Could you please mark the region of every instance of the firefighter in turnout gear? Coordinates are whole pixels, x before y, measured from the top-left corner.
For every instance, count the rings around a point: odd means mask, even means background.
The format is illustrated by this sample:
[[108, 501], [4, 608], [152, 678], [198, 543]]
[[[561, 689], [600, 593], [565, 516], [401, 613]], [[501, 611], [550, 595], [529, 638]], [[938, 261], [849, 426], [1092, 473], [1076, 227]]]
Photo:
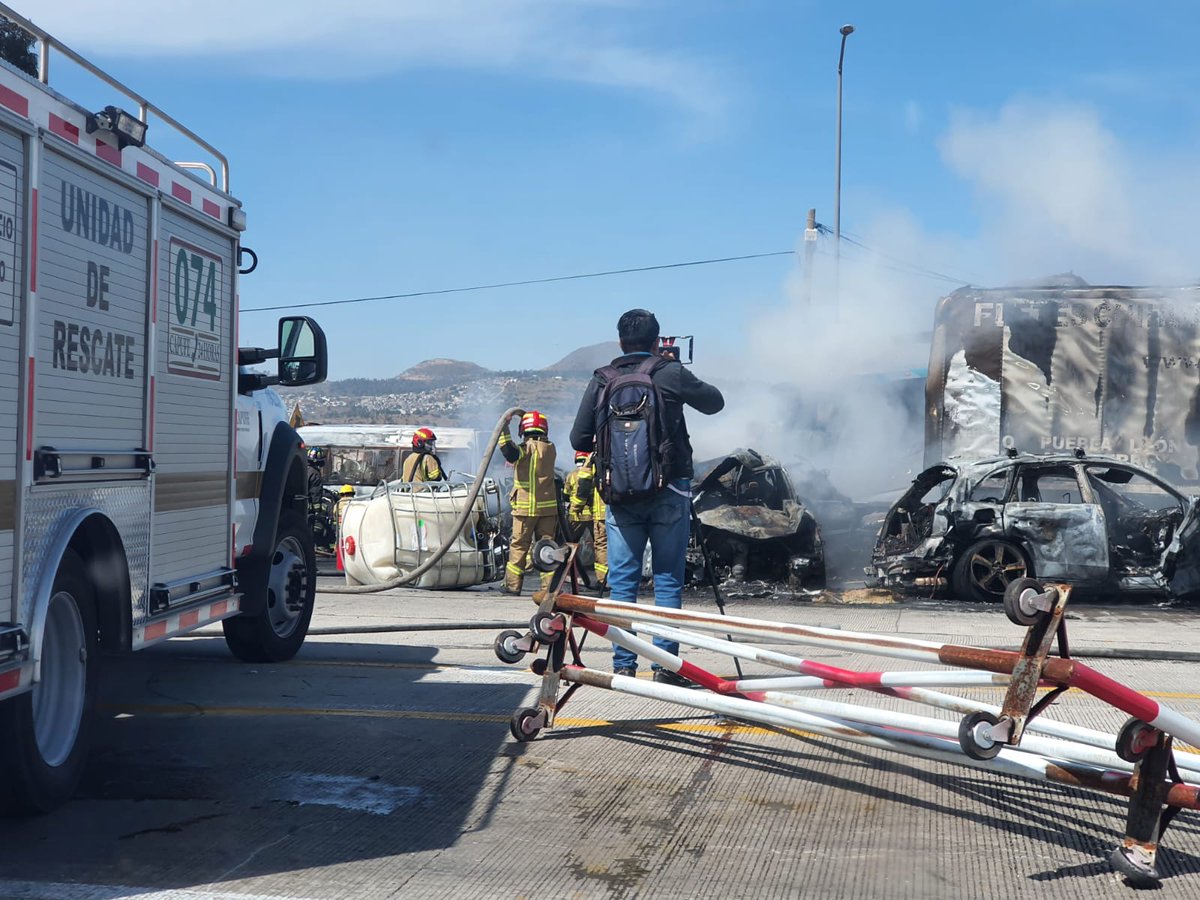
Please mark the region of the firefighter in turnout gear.
[[338, 499], [334, 507], [334, 514], [337, 526], [339, 528], [344, 517], [346, 508], [355, 495], [354, 487], [350, 485], [343, 485], [338, 492]]
[[402, 469], [402, 480], [406, 482], [421, 482], [444, 481], [446, 477], [436, 453], [436, 435], [430, 428], [419, 428], [414, 433], [412, 439], [413, 452], [405, 459]]
[[593, 532], [593, 541], [595, 557], [594, 567], [599, 589], [602, 593], [607, 588], [608, 566], [606, 517], [607, 507], [595, 485], [596, 474], [595, 454], [576, 452], [577, 464], [581, 455], [585, 458], [579, 469], [575, 497], [572, 502], [572, 509], [577, 504], [586, 510]]
[[[500, 435], [499, 448], [506, 461], [514, 465], [514, 483], [510, 497], [513, 519], [510, 555], [506, 569], [504, 592], [512, 594], [520, 594], [525, 568], [532, 545], [536, 540], [556, 537], [558, 522], [558, 503], [555, 476], [556, 451], [548, 436], [548, 421], [539, 411], [529, 411], [522, 417], [519, 428], [520, 445], [515, 444], [507, 431]], [[549, 583], [550, 573], [544, 573], [542, 577], [543, 588]]]
[[575, 468], [564, 477], [563, 495], [567, 506], [567, 519], [571, 529], [570, 540], [575, 541], [580, 540], [585, 531], [591, 527], [593, 519], [590, 498], [580, 497], [579, 488], [580, 477], [589, 458], [589, 454], [585, 452], [575, 452]]

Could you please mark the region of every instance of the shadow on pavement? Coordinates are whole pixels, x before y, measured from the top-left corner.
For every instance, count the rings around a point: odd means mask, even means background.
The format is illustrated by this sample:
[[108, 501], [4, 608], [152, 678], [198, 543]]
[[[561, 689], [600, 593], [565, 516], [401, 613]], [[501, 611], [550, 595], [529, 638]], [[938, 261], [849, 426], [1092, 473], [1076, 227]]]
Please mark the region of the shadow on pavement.
[[[795, 749], [757, 743], [754, 735], [739, 735], [733, 730], [704, 734], [656, 727], [667, 722], [713, 723], [711, 716], [686, 716], [660, 720], [636, 719], [574, 729], [558, 729], [538, 739], [542, 741], [601, 734], [648, 751], [666, 751], [707, 764], [745, 767], [794, 780], [795, 784], [853, 792], [875, 801], [886, 801], [916, 810], [923, 816], [945, 816], [996, 832], [996, 843], [1003, 842], [1005, 832], [1019, 832], [1024, 838], [1098, 857], [1097, 862], [1025, 874], [1026, 879], [1037, 882], [1113, 876], [1106, 855], [1123, 836], [1127, 801], [1116, 796], [965, 769], [958, 773], [945, 773], [937, 763], [908, 762], [894, 754], [868, 751], [821, 739], [795, 737]], [[1200, 835], [1200, 826], [1187, 811], [1174, 821], [1165, 835], [1158, 865], [1164, 878], [1200, 873], [1200, 856], [1172, 847], [1172, 835]], [[831, 772], [830, 757], [874, 772], [858, 781]], [[906, 788], [904, 778], [922, 782], [942, 793]]]
[[305, 881], [304, 894], [320, 897], [346, 888], [338, 879], [339, 864], [439, 850], [488, 822], [523, 746], [511, 746], [507, 717], [524, 701], [531, 684], [516, 677], [500, 678], [488, 672], [447, 673], [433, 663], [438, 647], [373, 645], [318, 643], [305, 648], [297, 659], [281, 665], [246, 665], [231, 660], [219, 638], [179, 641], [106, 661], [97, 736], [86, 779], [76, 799], [48, 816], [0, 822], [0, 879], [135, 885], [149, 889], [192, 887], [298, 871], [328, 869]]

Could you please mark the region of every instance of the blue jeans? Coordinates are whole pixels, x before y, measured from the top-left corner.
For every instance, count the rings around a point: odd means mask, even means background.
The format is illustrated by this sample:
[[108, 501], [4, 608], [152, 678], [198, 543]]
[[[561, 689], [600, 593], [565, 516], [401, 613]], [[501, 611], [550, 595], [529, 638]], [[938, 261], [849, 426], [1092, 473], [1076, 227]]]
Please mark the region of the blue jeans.
[[[613, 601], [636, 602], [641, 579], [643, 556], [648, 540], [651, 548], [655, 606], [679, 610], [685, 573], [686, 551], [690, 533], [690, 479], [683, 478], [670, 483], [677, 490], [665, 489], [651, 499], [633, 504], [608, 507], [606, 521], [608, 532], [609, 587]], [[613, 644], [613, 669], [637, 667], [637, 656], [632, 652]], [[678, 643], [655, 637], [654, 645], [672, 654], [678, 654]]]

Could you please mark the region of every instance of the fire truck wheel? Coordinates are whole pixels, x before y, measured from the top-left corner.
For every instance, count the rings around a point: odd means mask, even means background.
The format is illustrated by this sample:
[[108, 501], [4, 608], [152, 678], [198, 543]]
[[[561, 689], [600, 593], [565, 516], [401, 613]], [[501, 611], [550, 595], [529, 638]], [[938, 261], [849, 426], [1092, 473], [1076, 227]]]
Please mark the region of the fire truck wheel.
[[47, 812], [71, 797], [82, 775], [90, 745], [98, 674], [97, 632], [94, 594], [84, 575], [84, 561], [70, 549], [64, 555], [53, 584], [44, 627], [41, 661], [41, 679], [32, 690], [0, 704], [0, 761], [6, 786], [0, 788], [0, 806], [9, 812], [28, 814]]
[[291, 659], [298, 652], [306, 637], [314, 607], [316, 564], [311, 532], [303, 515], [286, 509], [281, 515], [268, 578], [266, 602], [259, 613], [247, 616], [239, 615], [223, 621], [224, 636], [230, 649], [237, 658], [245, 662], [281, 662]]

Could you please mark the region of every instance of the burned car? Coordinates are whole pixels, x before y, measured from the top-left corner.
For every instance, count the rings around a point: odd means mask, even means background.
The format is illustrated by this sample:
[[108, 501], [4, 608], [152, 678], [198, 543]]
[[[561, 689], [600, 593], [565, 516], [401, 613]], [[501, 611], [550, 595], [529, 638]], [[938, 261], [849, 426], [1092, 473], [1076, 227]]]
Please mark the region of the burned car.
[[777, 461], [751, 450], [739, 449], [729, 455], [698, 467], [701, 473], [694, 487], [693, 505], [700, 527], [694, 528], [688, 551], [688, 581], [698, 582], [704, 579], [703, 549], [707, 548], [718, 581], [779, 583], [794, 588], [823, 585], [825, 565], [823, 540], [816, 519], [800, 500], [785, 469]]
[[1077, 453], [1040, 455], [1017, 454], [956, 465], [942, 464], [925, 470], [887, 513], [867, 572], [883, 587], [934, 592], [948, 587], [957, 598], [978, 601], [1001, 601], [1006, 587], [1016, 579], [1027, 577], [1066, 582], [1101, 593], [1188, 596], [1198, 589], [1196, 503], [1144, 469], [1110, 458]]

